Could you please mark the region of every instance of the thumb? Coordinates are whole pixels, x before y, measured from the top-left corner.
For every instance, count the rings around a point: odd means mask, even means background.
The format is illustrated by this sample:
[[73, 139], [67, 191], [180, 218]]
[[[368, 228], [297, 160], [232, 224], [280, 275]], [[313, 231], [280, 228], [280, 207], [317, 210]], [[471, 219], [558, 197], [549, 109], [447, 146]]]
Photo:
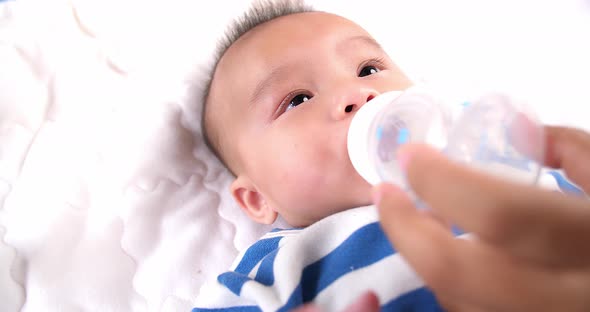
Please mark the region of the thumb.
[[454, 238], [449, 229], [426, 210], [418, 210], [405, 192], [398, 187], [388, 184], [380, 184], [373, 189], [374, 200], [378, 208], [381, 225], [386, 235], [394, 247], [424, 280], [429, 286], [439, 286], [435, 281], [445, 280], [443, 277], [449, 273], [445, 267], [447, 263], [453, 262]]
[[394, 185], [386, 183], [383, 183], [373, 188], [373, 199], [374, 203], [378, 208], [380, 219], [382, 226], [390, 238], [391, 239], [398, 236], [399, 226], [404, 227], [403, 223], [405, 223], [409, 220], [417, 217], [418, 212], [408, 195], [400, 188]]
[[387, 183], [383, 183], [373, 188], [373, 200], [379, 211], [379, 220], [384, 231], [391, 242], [404, 254], [406, 244], [411, 249], [415, 248], [416, 239], [420, 238], [428, 240], [428, 235], [442, 235], [438, 232], [443, 232], [447, 235], [451, 235], [445, 222], [436, 216], [429, 210], [423, 210], [416, 207], [407, 193], [398, 187]]
[[590, 134], [582, 130], [578, 129], [561, 127], [545, 126], [546, 140], [546, 150], [545, 165], [555, 168], [560, 168], [564, 170], [569, 178], [575, 183], [579, 185], [586, 193], [590, 194], [590, 166], [587, 165], [587, 160], [590, 159]]
[[380, 310], [379, 300], [375, 293], [370, 291], [360, 296], [354, 303], [353, 303], [345, 309], [345, 312], [355, 312], [359, 311], [372, 312], [376, 312]]
[[400, 237], [407, 235], [406, 230], [409, 223], [436, 223], [439, 225], [448, 226], [443, 220], [436, 216], [429, 210], [422, 210], [416, 207], [407, 193], [400, 188], [394, 185], [385, 183], [373, 187], [373, 200], [379, 211], [381, 225], [386, 232], [391, 241], [396, 240]]

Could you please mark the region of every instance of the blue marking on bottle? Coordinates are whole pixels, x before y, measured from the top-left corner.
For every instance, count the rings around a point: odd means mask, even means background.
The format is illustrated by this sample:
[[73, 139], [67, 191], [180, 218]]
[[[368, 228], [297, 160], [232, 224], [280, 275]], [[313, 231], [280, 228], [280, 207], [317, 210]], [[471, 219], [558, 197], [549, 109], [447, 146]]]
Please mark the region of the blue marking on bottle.
[[480, 143], [476, 153], [475, 158], [482, 162], [495, 162], [500, 163], [519, 169], [526, 171], [530, 171], [531, 160], [527, 158], [519, 157], [511, 152], [510, 149], [505, 149], [503, 154], [500, 154], [495, 151], [488, 148], [488, 135], [484, 132], [480, 137]]
[[400, 129], [399, 129], [397, 141], [398, 145], [401, 145], [407, 143], [409, 140], [409, 130], [406, 128], [402, 128]]
[[488, 159], [485, 159], [489, 162], [496, 162], [504, 164], [521, 170], [530, 172], [531, 170], [530, 166], [532, 161], [526, 158], [517, 158], [509, 156], [505, 156], [499, 155], [491, 151], [488, 154]]
[[383, 130], [381, 126], [378, 126], [376, 130], [376, 136], [378, 141], [380, 141], [382, 138], [383, 134]]
[[462, 107], [465, 108], [471, 105], [471, 102], [467, 101], [464, 102], [460, 105], [464, 106]]
[[547, 173], [554, 177], [559, 187], [563, 192], [579, 196], [584, 196], [584, 191], [576, 185], [572, 183], [563, 175], [557, 171], [550, 171]]

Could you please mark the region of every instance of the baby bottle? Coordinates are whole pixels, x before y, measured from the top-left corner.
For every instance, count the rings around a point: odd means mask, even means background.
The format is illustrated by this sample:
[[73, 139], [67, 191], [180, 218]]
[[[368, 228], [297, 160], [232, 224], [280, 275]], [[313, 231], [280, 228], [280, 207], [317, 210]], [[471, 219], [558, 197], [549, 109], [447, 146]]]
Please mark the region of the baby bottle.
[[405, 180], [404, 174], [397, 165], [396, 152], [401, 145], [411, 142], [428, 144], [441, 151], [451, 159], [490, 174], [520, 182], [533, 184], [537, 182], [542, 166], [544, 143], [542, 127], [532, 112], [524, 105], [503, 94], [497, 93], [485, 94], [475, 99], [466, 99], [459, 101], [442, 100], [425, 88], [414, 87], [404, 91], [392, 91], [379, 95], [361, 107], [351, 122], [347, 139], [349, 157], [355, 169], [365, 180], [374, 185], [383, 182], [393, 183], [411, 192]]

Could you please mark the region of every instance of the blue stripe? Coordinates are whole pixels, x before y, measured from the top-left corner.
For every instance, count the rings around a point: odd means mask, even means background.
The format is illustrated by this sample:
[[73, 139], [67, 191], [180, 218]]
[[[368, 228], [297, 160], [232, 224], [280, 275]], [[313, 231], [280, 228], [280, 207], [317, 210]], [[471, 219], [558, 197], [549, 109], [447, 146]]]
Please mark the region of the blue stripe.
[[194, 308], [193, 307], [192, 312], [217, 312], [221, 311], [232, 312], [261, 312], [262, 310], [257, 306], [240, 306], [238, 307], [217, 308], [212, 309], [204, 308]]
[[[250, 247], [245, 253], [240, 262], [234, 271], [226, 272], [219, 275], [217, 279], [219, 283], [220, 283], [226, 287], [233, 293], [239, 296], [241, 292], [241, 289], [245, 283], [252, 280], [248, 275], [257, 264], [262, 261], [256, 276], [256, 280], [261, 283], [268, 286], [274, 283], [273, 265], [279, 243], [282, 237], [274, 237], [260, 240]], [[270, 254], [270, 258], [266, 256]]]
[[240, 295], [241, 289], [245, 283], [252, 280], [251, 278], [244, 274], [234, 272], [230, 271], [231, 272], [227, 272], [220, 274], [217, 278], [218, 282], [226, 287], [233, 293], [238, 296]]
[[451, 227], [451, 231], [455, 237], [465, 234], [465, 233], [461, 228], [456, 225], [452, 225]]
[[288, 231], [290, 232], [296, 230], [302, 230], [305, 228], [299, 227], [294, 227], [290, 228], [273, 228], [270, 232], [270, 233], [274, 233], [284, 231]]
[[381, 312], [425, 312], [444, 311], [437, 301], [433, 293], [428, 289], [423, 287], [409, 292], [394, 299], [381, 307]]
[[567, 180], [562, 174], [556, 171], [550, 171], [547, 173], [554, 177], [559, 187], [562, 191], [566, 193], [581, 196], [585, 195], [584, 194], [584, 192], [578, 187], [572, 183]]
[[278, 248], [279, 242], [283, 237], [272, 237], [274, 238], [262, 239], [258, 241], [247, 250], [243, 257], [241, 261], [234, 271], [243, 274], [247, 274], [268, 254]]
[[[278, 311], [286, 311], [313, 300], [321, 291], [327, 287], [337, 279], [350, 272], [370, 265], [382, 259], [395, 253], [390, 243], [387, 239], [378, 222], [374, 222], [358, 229], [336, 248], [326, 256], [305, 268], [302, 273], [302, 277], [300, 283], [296, 288], [285, 305]], [[358, 250], [364, 250], [366, 253], [359, 253]], [[371, 246], [371, 248], [366, 248], [366, 246]]]
[[261, 265], [258, 269], [255, 279], [258, 282], [266, 286], [271, 286], [274, 282], [274, 261], [279, 250], [277, 249], [272, 252], [266, 257], [262, 261]]

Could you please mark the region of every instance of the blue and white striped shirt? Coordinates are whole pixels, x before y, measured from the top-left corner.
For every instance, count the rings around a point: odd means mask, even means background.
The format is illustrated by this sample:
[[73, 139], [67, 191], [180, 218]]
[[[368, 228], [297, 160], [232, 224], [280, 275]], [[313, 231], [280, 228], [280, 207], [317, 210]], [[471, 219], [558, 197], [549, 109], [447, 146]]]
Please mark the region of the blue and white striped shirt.
[[[304, 229], [274, 230], [264, 236], [247, 250], [239, 255], [229, 271], [220, 275], [217, 283], [203, 287], [193, 312], [227, 311], [288, 311], [305, 303], [314, 302], [324, 311], [341, 311], [369, 289], [376, 293], [380, 301], [382, 311], [442, 311], [434, 296], [415, 273], [391, 245], [378, 223], [378, 215], [374, 206], [368, 206], [341, 212], [326, 218]], [[577, 187], [569, 182], [558, 172], [554, 171], [545, 174], [541, 182], [545, 187], [579, 195], [584, 195]]]
[[313, 301], [325, 311], [338, 311], [343, 309], [368, 290], [374, 291], [379, 298], [383, 311], [441, 311], [433, 295], [413, 271], [393, 248], [379, 225], [377, 212], [373, 205], [345, 211], [326, 218], [304, 229], [275, 230], [267, 234], [238, 257], [231, 270], [218, 276], [218, 283], [202, 289], [193, 312], [208, 311], [288, 311], [305, 303]]

